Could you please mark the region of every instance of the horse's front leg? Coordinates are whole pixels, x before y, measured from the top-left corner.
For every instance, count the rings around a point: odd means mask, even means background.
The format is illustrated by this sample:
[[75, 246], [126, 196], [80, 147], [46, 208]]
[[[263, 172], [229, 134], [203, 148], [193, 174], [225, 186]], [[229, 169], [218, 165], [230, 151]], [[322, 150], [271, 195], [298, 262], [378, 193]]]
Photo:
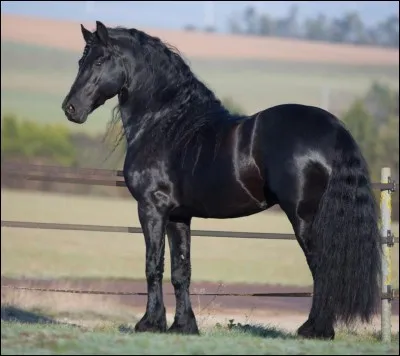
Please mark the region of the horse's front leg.
[[155, 332], [165, 332], [167, 327], [165, 305], [164, 307], [162, 288], [162, 281], [164, 269], [165, 237], [166, 216], [162, 211], [152, 204], [144, 203], [138, 203], [138, 213], [145, 240], [146, 252], [146, 273], [148, 297], [146, 310], [145, 314], [135, 327], [135, 331], [140, 332], [144, 332], [148, 331]]
[[176, 300], [176, 310], [173, 324], [168, 331], [185, 334], [199, 334], [196, 319], [191, 305], [189, 289], [190, 285], [191, 273], [190, 248], [190, 219], [179, 221], [169, 221], [167, 225], [167, 232], [171, 257], [171, 281], [174, 287]]

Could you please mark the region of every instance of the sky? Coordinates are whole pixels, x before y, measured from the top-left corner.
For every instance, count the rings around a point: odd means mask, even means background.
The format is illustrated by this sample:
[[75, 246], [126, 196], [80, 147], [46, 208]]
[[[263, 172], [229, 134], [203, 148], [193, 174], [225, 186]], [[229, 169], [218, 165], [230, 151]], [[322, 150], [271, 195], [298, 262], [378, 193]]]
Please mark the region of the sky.
[[346, 12], [356, 10], [360, 15], [364, 22], [368, 24], [375, 24], [389, 15], [399, 13], [399, 1], [1, 1], [1, 12], [5, 13], [37, 16], [47, 18], [81, 21], [93, 21], [98, 20], [131, 27], [150, 27], [174, 29], [181, 29], [186, 25], [191, 24], [197, 27], [203, 27], [212, 17], [214, 13], [215, 25], [218, 31], [226, 32], [228, 18], [234, 14], [240, 13], [245, 7], [251, 4], [260, 11], [275, 16], [281, 17], [286, 15], [291, 5], [295, 4], [299, 5], [299, 15], [301, 19], [322, 13], [329, 17], [340, 16]]

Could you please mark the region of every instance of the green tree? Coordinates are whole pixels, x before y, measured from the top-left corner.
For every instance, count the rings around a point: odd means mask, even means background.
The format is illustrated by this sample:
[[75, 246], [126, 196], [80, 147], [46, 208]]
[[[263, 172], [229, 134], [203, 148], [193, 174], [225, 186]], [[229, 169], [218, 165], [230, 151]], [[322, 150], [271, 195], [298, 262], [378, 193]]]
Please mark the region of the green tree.
[[364, 99], [364, 104], [367, 109], [374, 118], [378, 126], [386, 124], [389, 118], [393, 115], [399, 117], [399, 92], [391, 90], [391, 88], [378, 82], [374, 82], [368, 91]]
[[1, 157], [6, 152], [10, 154], [18, 154], [20, 150], [18, 139], [18, 125], [16, 120], [13, 115], [7, 114], [9, 115], [5, 115], [2, 121], [1, 136]]
[[386, 125], [383, 125], [380, 129], [378, 135], [379, 140], [378, 153], [381, 166], [388, 166], [392, 168], [395, 172], [399, 172], [399, 117], [391, 116], [388, 120]]
[[306, 19], [304, 23], [304, 36], [306, 39], [313, 40], [323, 41], [328, 39], [328, 30], [327, 26], [328, 26], [326, 17], [324, 15], [320, 14], [317, 17], [313, 18]]
[[76, 152], [69, 133], [63, 126], [55, 125], [41, 125], [31, 121], [18, 121], [14, 115], [5, 115], [2, 120], [1, 141], [1, 154], [2, 160], [6, 158], [12, 159], [19, 158], [31, 159], [36, 158], [44, 158], [56, 163], [63, 165], [70, 165], [74, 163], [76, 156]]
[[393, 14], [380, 23], [376, 28], [378, 35], [380, 44], [390, 47], [399, 48], [399, 18], [397, 14]]
[[299, 6], [297, 5], [292, 5], [289, 10], [289, 12], [287, 18], [286, 17], [287, 35], [288, 37], [297, 38], [301, 37], [300, 36], [300, 30], [298, 22]]
[[243, 109], [229, 97], [226, 97], [222, 99], [222, 102], [226, 109], [228, 109], [232, 114], [237, 115], [243, 115], [244, 113]]
[[376, 173], [377, 167], [376, 168], [377, 150], [376, 130], [373, 118], [365, 108], [361, 99], [357, 99], [351, 106], [347, 112], [343, 115], [342, 119], [346, 126], [349, 130], [358, 144], [370, 167], [371, 172], [377, 177]]
[[257, 33], [258, 23], [258, 17], [256, 11], [252, 6], [249, 6], [244, 10], [243, 17], [246, 29], [246, 33], [249, 34], [253, 35]]
[[[364, 98], [360, 98], [354, 102], [342, 118], [348, 128], [359, 145], [368, 163], [371, 175], [374, 181], [379, 181], [381, 168], [386, 166], [391, 168], [392, 172], [392, 178], [397, 181], [399, 180], [399, 121], [398, 98], [398, 92], [390, 90], [390, 88], [374, 83]], [[398, 207], [399, 199], [399, 193], [396, 191], [392, 198], [393, 214], [394, 219], [398, 220], [399, 216], [399, 211]], [[379, 199], [379, 192], [376, 192], [376, 198]]]
[[260, 15], [259, 20], [257, 34], [263, 36], [272, 36], [275, 30], [275, 24], [273, 19], [267, 14], [264, 14]]

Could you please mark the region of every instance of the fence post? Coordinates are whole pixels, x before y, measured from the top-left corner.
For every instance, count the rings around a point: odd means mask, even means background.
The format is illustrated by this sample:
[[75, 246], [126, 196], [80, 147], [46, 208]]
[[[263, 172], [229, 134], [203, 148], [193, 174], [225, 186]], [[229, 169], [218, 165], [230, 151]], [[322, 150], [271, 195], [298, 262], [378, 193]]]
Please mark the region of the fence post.
[[[381, 190], [380, 197], [381, 223], [381, 237], [386, 240], [391, 235], [391, 194], [390, 190]], [[387, 241], [383, 242], [382, 257], [382, 293], [389, 295], [391, 292], [391, 254], [390, 247]], [[381, 300], [382, 305], [381, 316], [381, 322], [382, 342], [391, 342], [391, 300], [387, 298]], [[384, 167], [381, 171], [381, 183], [390, 183], [390, 168]]]

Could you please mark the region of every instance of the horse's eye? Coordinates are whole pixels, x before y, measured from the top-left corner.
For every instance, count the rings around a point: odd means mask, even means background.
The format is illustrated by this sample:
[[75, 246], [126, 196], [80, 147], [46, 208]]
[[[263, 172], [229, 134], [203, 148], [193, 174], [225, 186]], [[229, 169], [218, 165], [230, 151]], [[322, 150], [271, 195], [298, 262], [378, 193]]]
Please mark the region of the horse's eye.
[[101, 60], [96, 60], [95, 62], [95, 66], [101, 66], [103, 63], [103, 61]]

